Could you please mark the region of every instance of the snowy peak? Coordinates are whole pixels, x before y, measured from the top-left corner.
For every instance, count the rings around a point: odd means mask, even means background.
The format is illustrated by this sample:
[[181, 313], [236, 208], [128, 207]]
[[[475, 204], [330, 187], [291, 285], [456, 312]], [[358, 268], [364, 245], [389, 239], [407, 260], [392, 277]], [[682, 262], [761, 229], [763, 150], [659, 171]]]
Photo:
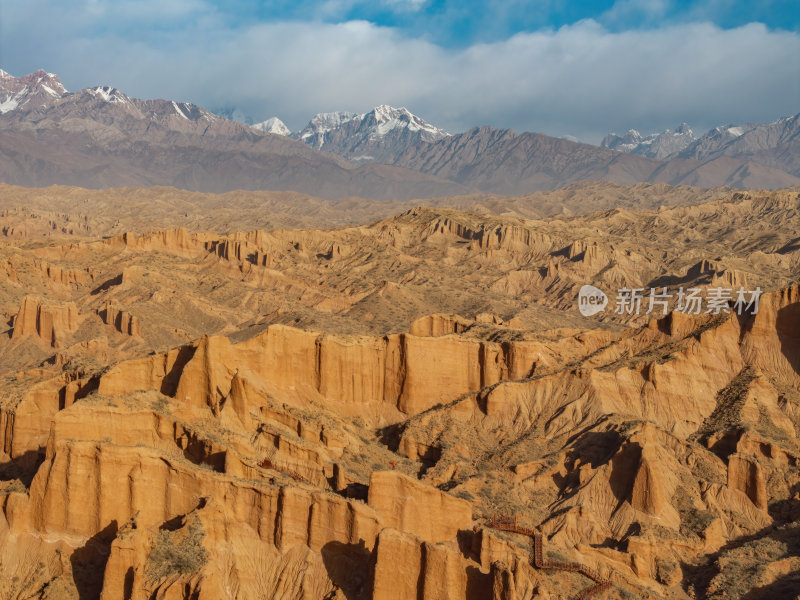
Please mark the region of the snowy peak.
[[777, 119], [768, 123], [729, 124], [715, 127], [697, 138], [688, 124], [683, 123], [673, 131], [667, 130], [661, 133], [643, 136], [633, 129], [623, 136], [611, 133], [602, 140], [601, 146], [619, 151], [667, 160], [675, 158], [695, 160], [705, 162], [725, 156], [757, 162], [768, 167], [778, 169], [795, 176], [800, 176], [800, 153], [797, 148], [800, 143], [800, 114]]
[[381, 105], [361, 116], [362, 120], [367, 123], [374, 119], [375, 126], [371, 128], [370, 135], [374, 137], [380, 137], [395, 129], [406, 129], [413, 132], [420, 132], [420, 137], [426, 141], [433, 141], [448, 136], [446, 132], [426, 122], [419, 117], [411, 113], [405, 107], [397, 108], [386, 105]]
[[615, 133], [610, 133], [602, 140], [601, 145], [602, 147], [630, 153], [634, 151], [644, 140], [643, 136], [635, 129], [630, 129], [624, 136], [620, 136]]
[[59, 97], [68, 92], [57, 75], [53, 73], [48, 73], [41, 69], [20, 78], [18, 80], [32, 89], [41, 89], [51, 96]]
[[723, 130], [726, 134], [732, 137], [738, 137], [744, 134], [745, 131], [744, 128], [736, 126], [727, 126], [719, 129]]
[[81, 103], [86, 102], [95, 109], [104, 111], [108, 110], [115, 111], [122, 109], [129, 114], [142, 118], [160, 121], [170, 121], [174, 124], [183, 122], [216, 121], [219, 117], [203, 108], [191, 103], [168, 100], [142, 100], [130, 97], [113, 86], [97, 86], [82, 90], [75, 94], [71, 95], [75, 102]]
[[288, 136], [291, 134], [291, 130], [287, 127], [283, 121], [276, 117], [273, 117], [262, 122], [251, 125], [252, 128], [261, 131], [284, 136]]
[[153, 100], [149, 101], [136, 101], [147, 110], [152, 111], [153, 117], [160, 117], [168, 119], [177, 119], [178, 121], [201, 122], [207, 122], [218, 121], [219, 117], [213, 113], [199, 106], [192, 103], [160, 100]]
[[100, 85], [84, 89], [74, 93], [67, 91], [57, 75], [39, 70], [19, 78], [0, 70], [0, 114], [7, 114], [11, 117], [26, 118], [27, 111], [57, 110], [61, 116], [89, 117], [97, 120], [117, 118], [124, 113], [128, 117], [157, 121], [166, 124], [167, 128], [187, 131], [199, 123], [205, 128], [208, 122], [217, 121], [218, 117], [197, 105], [166, 100], [142, 100], [130, 97], [115, 87]]
[[113, 103], [127, 104], [130, 100], [128, 96], [121, 92], [116, 88], [108, 86], [100, 86], [93, 88], [88, 88], [86, 91], [90, 94], [106, 102]]
[[339, 129], [346, 123], [361, 117], [356, 113], [340, 111], [338, 112], [328, 112], [316, 114], [309, 122], [296, 136], [296, 138], [315, 148], [321, 148], [325, 141], [325, 136], [328, 132]]
[[[397, 118], [403, 115], [411, 115], [408, 110], [403, 107], [397, 108], [385, 104], [376, 107], [370, 112], [381, 122], [389, 121]], [[365, 113], [365, 115], [369, 113]]]
[[40, 70], [18, 78], [0, 69], [0, 114], [23, 109], [34, 109], [48, 107], [68, 93], [57, 75]]
[[719, 141], [729, 141], [737, 138], [756, 127], [752, 124], [747, 124], [745, 125], [728, 125], [716, 127], [705, 134], [701, 139], [713, 139]]
[[653, 133], [643, 137], [636, 129], [629, 130], [625, 136], [619, 136], [613, 133], [606, 136], [601, 142], [601, 146], [619, 151], [661, 159], [677, 154], [695, 142], [696, 138], [690, 126], [686, 123], [681, 123], [674, 132], [668, 129], [661, 133]]
[[724, 155], [750, 159], [768, 166], [779, 168], [793, 174], [800, 174], [800, 154], [797, 149], [800, 138], [800, 114], [790, 117], [783, 117], [767, 123], [760, 124], [750, 123], [738, 125], [728, 125], [716, 127], [705, 134], [679, 154], [680, 158], [691, 158], [701, 160], [709, 160]]
[[433, 142], [448, 136], [447, 132], [428, 123], [405, 108], [398, 108], [387, 105], [380, 105], [363, 114], [342, 111], [336, 112], [320, 113], [314, 116], [304, 129], [291, 136], [317, 149], [324, 149], [361, 162], [389, 162], [409, 147], [421, 142]]

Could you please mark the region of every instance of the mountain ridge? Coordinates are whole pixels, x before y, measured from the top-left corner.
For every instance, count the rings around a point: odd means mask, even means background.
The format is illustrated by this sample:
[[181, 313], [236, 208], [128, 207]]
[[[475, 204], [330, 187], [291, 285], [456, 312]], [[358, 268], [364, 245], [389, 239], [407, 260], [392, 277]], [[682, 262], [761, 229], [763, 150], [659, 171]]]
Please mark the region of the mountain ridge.
[[[112, 86], [96, 86], [57, 97], [29, 89], [26, 93], [32, 100], [4, 113], [0, 119], [0, 179], [8, 183], [37, 187], [61, 183], [93, 188], [124, 186], [174, 185], [188, 190], [218, 192], [239, 189], [291, 190], [334, 199], [355, 196], [387, 199], [462, 193], [469, 190], [456, 183], [387, 165], [357, 165], [336, 154], [314, 150], [303, 143], [225, 119], [195, 104], [170, 100], [141, 100], [130, 97]], [[18, 88], [22, 78], [4, 78], [0, 94]]]
[[699, 137], [695, 137], [690, 127], [684, 122], [674, 133], [669, 130], [644, 136], [633, 128], [623, 136], [610, 133], [601, 142], [602, 147], [650, 157], [666, 159], [680, 158], [707, 161], [724, 156], [751, 160], [772, 168], [776, 168], [800, 177], [800, 113], [791, 116], [784, 116], [767, 123], [728, 124], [715, 127]]
[[[8, 109], [0, 116], [0, 179], [7, 183], [37, 187], [60, 183], [91, 188], [168, 185], [194, 191], [221, 192], [232, 190], [291, 190], [331, 199], [359, 196], [380, 200], [422, 198], [480, 192], [524, 194], [586, 180], [603, 180], [620, 184], [642, 182], [711, 187], [726, 185], [754, 188], [780, 188], [800, 184], [799, 153], [793, 152], [798, 139], [765, 128], [740, 136], [752, 143], [736, 150], [741, 156], [733, 157], [712, 148], [700, 159], [681, 156], [665, 161], [539, 134], [480, 126], [453, 136], [405, 110], [383, 105], [364, 113], [319, 113], [302, 132], [287, 137], [280, 121], [272, 118], [255, 127], [226, 119], [196, 104], [160, 99], [140, 101], [111, 86], [97, 86], [69, 93], [55, 74], [37, 71], [19, 79], [5, 73], [0, 80], [0, 96]], [[785, 145], [785, 156], [773, 156], [773, 144]], [[798, 118], [786, 120], [797, 128]], [[780, 167], [793, 168], [793, 175]]]
[[395, 156], [417, 143], [436, 141], [448, 136], [447, 132], [426, 122], [403, 107], [397, 108], [384, 104], [376, 107], [362, 114], [340, 111], [341, 112], [319, 113], [313, 117], [305, 127], [290, 136], [318, 149], [325, 149], [357, 162], [377, 162], [390, 163]]

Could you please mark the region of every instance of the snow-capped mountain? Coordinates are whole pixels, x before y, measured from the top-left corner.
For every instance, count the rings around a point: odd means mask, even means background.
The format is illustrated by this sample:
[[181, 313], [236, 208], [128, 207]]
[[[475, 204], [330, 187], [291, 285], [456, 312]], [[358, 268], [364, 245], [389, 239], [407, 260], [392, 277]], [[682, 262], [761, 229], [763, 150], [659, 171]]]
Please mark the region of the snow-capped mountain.
[[[800, 184], [800, 115], [746, 128], [718, 128], [683, 150], [679, 160], [669, 161], [624, 153], [543, 135], [482, 127], [452, 136], [403, 109], [383, 105], [363, 114], [326, 113], [315, 116], [305, 129], [289, 136], [271, 134], [288, 130], [277, 118], [253, 127], [226, 119], [194, 104], [167, 99], [145, 100], [132, 97], [111, 86], [94, 86], [70, 94], [55, 75], [39, 71], [19, 78], [0, 71], [0, 182], [29, 186], [60, 184], [88, 187], [168, 185], [207, 192], [255, 189], [291, 190], [330, 198], [359, 197], [381, 199], [413, 199], [475, 192], [524, 194], [593, 178], [625, 183], [636, 181], [702, 186], [787, 187]], [[689, 138], [691, 131], [683, 126], [674, 134], [661, 134], [664, 140]], [[665, 144], [654, 137], [647, 146], [651, 152]], [[628, 143], [644, 144], [632, 134]]]
[[731, 125], [716, 127], [705, 134], [694, 143], [679, 153], [677, 157], [706, 161], [723, 155], [752, 160], [800, 176], [800, 113], [793, 116], [786, 116], [767, 123], [759, 124]]
[[688, 157], [703, 157], [717, 153], [736, 140], [740, 140], [745, 134], [750, 132], [756, 128], [762, 128], [773, 126], [780, 123], [781, 119], [772, 123], [761, 125], [751, 123], [743, 125], [733, 125], [719, 126], [710, 130], [702, 136], [693, 144], [682, 152], [681, 154]]
[[251, 125], [252, 128], [257, 130], [284, 136], [288, 136], [291, 134], [291, 130], [287, 127], [283, 121], [276, 117], [273, 117], [262, 122]]
[[130, 102], [130, 98], [116, 88], [108, 86], [98, 86], [94, 88], [88, 88], [82, 92], [90, 94], [106, 102], [112, 103], [127, 104]]
[[291, 136], [317, 149], [321, 149], [338, 154], [355, 161], [390, 163], [397, 156], [409, 147], [421, 142], [433, 142], [449, 136], [447, 132], [428, 123], [404, 108], [396, 108], [386, 105], [381, 105], [366, 113], [338, 112], [321, 113], [314, 116], [306, 127]]
[[[37, 187], [60, 184], [94, 188], [165, 185], [204, 192], [225, 192], [235, 190], [290, 190], [310, 195], [335, 199], [355, 196], [380, 199], [432, 197], [466, 193], [468, 189], [458, 183], [388, 165], [357, 165], [337, 155], [317, 151], [304, 143], [223, 118], [196, 104], [167, 99], [141, 100], [110, 86], [95, 86], [72, 93], [66, 91], [55, 76], [39, 71], [18, 79], [4, 72], [0, 76], [0, 94], [4, 112], [0, 114], [0, 183]], [[277, 119], [269, 125], [279, 130]]]
[[361, 117], [357, 113], [342, 111], [336, 112], [328, 112], [316, 114], [303, 129], [291, 137], [302, 141], [309, 145], [318, 149], [325, 143], [325, 135], [329, 132], [341, 128], [344, 124]]
[[635, 129], [630, 129], [625, 135], [621, 136], [613, 132], [605, 136], [601, 142], [601, 147], [612, 149], [625, 152], [631, 153], [642, 143], [645, 138], [641, 135], [639, 131]]
[[697, 140], [688, 124], [682, 123], [674, 132], [668, 129], [661, 133], [654, 133], [643, 137], [636, 129], [631, 129], [623, 137], [613, 133], [606, 136], [601, 143], [601, 147], [654, 158], [667, 158], [680, 152]]
[[201, 127], [207, 127], [210, 122], [228, 123], [223, 119], [195, 104], [165, 100], [142, 100], [130, 97], [116, 88], [104, 85], [92, 87], [70, 93], [63, 85], [57, 75], [40, 70], [18, 78], [0, 70], [0, 113], [9, 118], [32, 110], [40, 113], [57, 114], [62, 118], [91, 116], [98, 121], [111, 121], [124, 116], [146, 121], [157, 121], [165, 124], [171, 122], [178, 128], [185, 130], [190, 123], [202, 122]]
[[0, 69], [0, 115], [12, 111], [34, 109], [49, 106], [68, 93], [57, 75], [40, 70], [20, 78], [15, 77]]
[[638, 155], [668, 160], [675, 158], [699, 160], [705, 162], [725, 156], [754, 161], [800, 177], [800, 114], [777, 119], [768, 123], [757, 124], [753, 123], [717, 126], [696, 139], [689, 125], [683, 124], [674, 132], [668, 130], [663, 133], [643, 136], [636, 130], [630, 130], [624, 137], [611, 133], [600, 142], [603, 147]]

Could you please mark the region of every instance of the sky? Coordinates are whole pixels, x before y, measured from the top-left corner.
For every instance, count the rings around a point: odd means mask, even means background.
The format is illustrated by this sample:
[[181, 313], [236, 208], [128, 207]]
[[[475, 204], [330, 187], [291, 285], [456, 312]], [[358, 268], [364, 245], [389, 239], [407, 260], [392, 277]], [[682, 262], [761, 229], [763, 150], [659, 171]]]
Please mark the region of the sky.
[[800, 2], [796, 0], [615, 0], [607, 1], [339, 0], [299, 1], [209, 0], [0, 0], [0, 68], [19, 76], [41, 68], [58, 74], [69, 90], [108, 84], [138, 98], [163, 98], [192, 102], [212, 109], [235, 108], [257, 121], [278, 115], [293, 131], [302, 128], [315, 113], [340, 110], [364, 112], [379, 104], [403, 106], [428, 121], [455, 134], [481, 124], [570, 137], [597, 144], [607, 132], [623, 133], [632, 127], [646, 134], [688, 122], [698, 134], [718, 125], [768, 121], [800, 112]]

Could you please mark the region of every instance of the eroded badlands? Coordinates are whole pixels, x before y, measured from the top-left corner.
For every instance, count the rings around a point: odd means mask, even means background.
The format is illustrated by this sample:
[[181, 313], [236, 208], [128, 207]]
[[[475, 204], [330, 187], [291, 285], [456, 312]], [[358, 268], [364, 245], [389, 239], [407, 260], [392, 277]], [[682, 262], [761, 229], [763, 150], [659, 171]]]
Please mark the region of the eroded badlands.
[[[0, 598], [204, 599], [523, 600], [534, 598], [723, 598], [794, 597], [800, 584], [800, 193], [733, 192], [704, 203], [653, 210], [616, 209], [573, 217], [534, 218], [509, 204], [503, 217], [442, 207], [414, 207], [370, 224], [326, 230], [234, 230], [188, 227], [101, 233], [102, 225], [73, 213], [64, 207], [5, 207], [0, 217], [0, 481]], [[575, 297], [584, 283], [610, 291], [625, 287], [761, 287], [758, 314], [661, 314], [580, 316]], [[538, 561], [533, 534], [542, 535]]]

